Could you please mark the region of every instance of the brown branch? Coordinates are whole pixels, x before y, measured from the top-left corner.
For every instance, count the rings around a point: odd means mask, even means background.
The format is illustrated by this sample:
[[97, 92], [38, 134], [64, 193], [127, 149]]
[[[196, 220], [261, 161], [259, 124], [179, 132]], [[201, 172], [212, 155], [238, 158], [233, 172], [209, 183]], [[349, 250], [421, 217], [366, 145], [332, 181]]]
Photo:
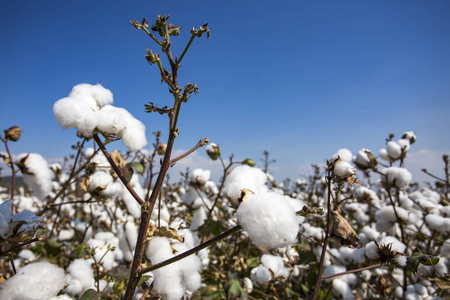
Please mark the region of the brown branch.
[[141, 275], [148, 272], [158, 269], [178, 261], [182, 259], [198, 252], [227, 237], [243, 229], [240, 225], [238, 225], [216, 236], [205, 242], [178, 255], [159, 263], [153, 265], [149, 267], [141, 269], [140, 272]]
[[128, 181], [123, 174], [114, 161], [97, 134], [94, 134], [93, 137], [95, 141], [98, 145], [110, 164], [113, 169], [118, 176], [119, 178], [130, 193], [133, 197], [141, 206], [145, 205], [145, 202], [141, 198], [136, 192]]
[[324, 276], [322, 276], [322, 280], [324, 280], [330, 278], [336, 277], [353, 273], [362, 272], [360, 271], [368, 270], [382, 266], [382, 263], [378, 263], [378, 264], [373, 265], [356, 269], [330, 275]]
[[191, 149], [185, 153], [171, 160], [170, 163], [171, 165], [187, 156], [195, 151], [199, 148], [200, 148], [204, 146], [208, 143], [209, 143], [209, 138], [205, 138], [203, 139], [202, 139]]

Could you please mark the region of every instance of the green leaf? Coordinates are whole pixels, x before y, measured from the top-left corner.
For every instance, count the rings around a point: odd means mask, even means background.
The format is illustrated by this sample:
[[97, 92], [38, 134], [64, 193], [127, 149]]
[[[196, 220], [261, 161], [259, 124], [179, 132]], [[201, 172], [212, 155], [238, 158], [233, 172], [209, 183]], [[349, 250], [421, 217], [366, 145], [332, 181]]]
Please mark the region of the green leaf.
[[152, 277], [150, 276], [145, 275], [141, 277], [137, 285], [139, 287], [143, 286], [141, 285], [143, 284]]
[[101, 298], [99, 293], [93, 289], [88, 289], [90, 290], [85, 291], [81, 297], [80, 296], [79, 300], [100, 300]]
[[242, 292], [243, 294], [243, 289], [240, 284], [238, 280], [234, 279], [235, 280], [232, 280], [225, 285], [225, 289], [227, 290], [228, 298], [232, 298], [241, 296]]
[[141, 163], [135, 162], [130, 162], [127, 164], [134, 168], [135, 171], [140, 174], [143, 175], [144, 171], [144, 167]]
[[260, 260], [256, 257], [251, 257], [246, 260], [246, 264], [248, 268], [254, 268], [256, 267], [260, 264]]
[[439, 257], [435, 257], [427, 254], [422, 253], [419, 248], [415, 248], [412, 253], [411, 256], [408, 257], [407, 262], [407, 271], [409, 271], [415, 274], [419, 265], [420, 264], [422, 264], [428, 266], [435, 265], [440, 262], [439, 261]]
[[80, 257], [83, 252], [88, 249], [88, 245], [83, 243], [81, 244], [79, 244], [76, 249], [77, 257]]

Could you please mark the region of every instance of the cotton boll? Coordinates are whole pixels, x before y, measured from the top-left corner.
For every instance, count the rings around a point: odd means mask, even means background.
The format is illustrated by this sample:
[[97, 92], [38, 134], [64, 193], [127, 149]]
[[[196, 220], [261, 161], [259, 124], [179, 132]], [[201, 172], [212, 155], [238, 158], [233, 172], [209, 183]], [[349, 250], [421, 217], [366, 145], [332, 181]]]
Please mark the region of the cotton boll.
[[410, 141], [407, 139], [401, 139], [397, 141], [397, 143], [400, 147], [402, 149], [402, 153], [406, 154], [406, 153], [410, 148]]
[[290, 272], [289, 269], [284, 266], [284, 262], [282, 258], [278, 256], [267, 254], [266, 254], [261, 257], [261, 262], [263, 266], [269, 269], [273, 272], [274, 278], [281, 277], [287, 278], [288, 277]]
[[248, 166], [247, 165], [243, 165], [235, 168], [227, 177], [225, 181], [224, 189], [227, 196], [231, 198], [231, 201], [234, 207], [238, 207], [239, 205], [238, 199], [241, 197], [241, 191], [245, 188], [250, 190], [256, 194], [261, 193], [265, 193], [268, 189], [266, 185], [267, 177], [265, 173], [261, 170], [257, 168]]
[[82, 294], [86, 290], [90, 288], [94, 288], [95, 286], [94, 275], [91, 266], [94, 260], [90, 259], [86, 260], [82, 259], [74, 259], [70, 264], [67, 270], [66, 280], [69, 285], [64, 291], [66, 291], [71, 294], [78, 295]]
[[340, 259], [347, 264], [358, 264], [362, 262], [364, 255], [364, 249], [362, 248], [356, 249], [358, 248], [353, 249], [345, 246], [339, 247]]
[[119, 132], [118, 135], [122, 139], [125, 146], [131, 151], [136, 151], [142, 148], [147, 145], [147, 142], [145, 134], [146, 129], [143, 123], [136, 119], [130, 114], [127, 112], [130, 115], [126, 119], [126, 125], [125, 129]]
[[383, 149], [380, 149], [378, 154], [380, 155], [378, 156], [384, 160], [388, 161], [392, 161], [392, 160], [389, 156], [387, 150], [385, 148], [381, 148]]
[[255, 245], [271, 249], [290, 245], [295, 243], [297, 234], [299, 230], [299, 225], [297, 221], [296, 213], [288, 201], [282, 195], [271, 192], [269, 193], [252, 195], [245, 200], [239, 207], [236, 214], [238, 222], [248, 234], [251, 240]]
[[386, 146], [387, 153], [391, 160], [395, 160], [400, 158], [402, 154], [402, 150], [399, 144], [398, 144], [394, 141], [389, 141]]
[[262, 285], [268, 282], [272, 279], [272, 277], [269, 270], [265, 267], [261, 265], [257, 267], [252, 269], [251, 274], [251, 279], [255, 282], [260, 285]]
[[425, 220], [428, 226], [432, 229], [443, 233], [449, 230], [450, 230], [450, 218], [445, 218], [439, 215], [431, 214], [427, 214], [429, 215], [425, 216]]
[[349, 162], [341, 160], [334, 164], [333, 174], [339, 177], [343, 178], [347, 178], [351, 176], [356, 174], [356, 170]]
[[210, 178], [210, 176], [211, 172], [208, 170], [199, 169], [195, 169], [191, 172], [190, 177], [190, 179], [191, 183], [198, 184], [201, 186], [205, 185], [206, 183]]
[[40, 261], [29, 264], [18, 270], [16, 275], [5, 281], [0, 287], [0, 298], [4, 300], [35, 300], [48, 299], [57, 295], [60, 290], [64, 287], [65, 283], [64, 274], [64, 270], [46, 261]]
[[394, 186], [400, 189], [401, 189], [409, 185], [412, 179], [412, 175], [411, 174], [407, 169], [398, 167], [388, 167], [390, 168], [386, 168], [381, 171], [386, 176], [382, 176], [382, 181], [390, 185], [390, 186]]
[[[154, 288], [157, 292], [163, 295], [164, 299], [175, 300], [180, 299], [189, 289], [192, 293], [200, 287], [201, 279], [198, 272], [201, 268], [201, 264], [200, 260], [195, 254], [182, 260], [156, 270], [153, 272], [155, 277], [153, 282]], [[163, 237], [153, 237], [146, 251], [147, 257], [151, 260], [153, 264], [161, 262], [174, 256], [172, 249], [174, 249], [179, 253], [189, 250], [188, 249], [185, 244], [180, 243], [177, 241]]]
[[353, 156], [350, 150], [349, 150], [345, 148], [341, 148], [343, 149], [339, 149], [332, 157], [332, 161], [336, 161], [338, 158], [339, 157], [342, 161], [351, 162], [353, 157]]
[[82, 101], [90, 104], [94, 104], [99, 107], [103, 106], [107, 104], [113, 103], [113, 96], [112, 92], [108, 89], [104, 88], [102, 85], [98, 84], [94, 85], [85, 83], [74, 86], [69, 96], [70, 97], [78, 99]]
[[332, 288], [333, 294], [338, 296], [341, 299], [351, 300], [355, 299], [355, 296], [352, 291], [350, 287], [346, 282], [339, 278], [336, 278], [332, 283]]
[[51, 191], [52, 187], [52, 181], [54, 174], [49, 168], [47, 163], [44, 158], [40, 155], [36, 153], [24, 153], [17, 155], [16, 161], [20, 164], [23, 175], [23, 180], [27, 185], [39, 199], [43, 199], [48, 196]]

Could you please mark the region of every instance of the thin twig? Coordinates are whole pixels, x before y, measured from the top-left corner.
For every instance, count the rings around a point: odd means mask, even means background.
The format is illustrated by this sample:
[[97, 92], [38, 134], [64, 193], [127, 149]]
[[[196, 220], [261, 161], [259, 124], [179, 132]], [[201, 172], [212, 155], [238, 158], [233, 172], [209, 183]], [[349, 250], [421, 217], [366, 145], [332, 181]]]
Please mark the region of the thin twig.
[[204, 146], [208, 143], [209, 143], [209, 138], [206, 138], [202, 139], [191, 149], [185, 153], [171, 160], [170, 163], [172, 165], [176, 162], [182, 159], [195, 151], [199, 148], [203, 147]]

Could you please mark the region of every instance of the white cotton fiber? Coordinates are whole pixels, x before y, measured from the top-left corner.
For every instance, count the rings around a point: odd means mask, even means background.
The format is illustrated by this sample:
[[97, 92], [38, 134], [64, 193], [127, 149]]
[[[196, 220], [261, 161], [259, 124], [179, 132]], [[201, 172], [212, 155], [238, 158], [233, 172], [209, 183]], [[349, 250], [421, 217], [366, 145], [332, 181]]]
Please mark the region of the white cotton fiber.
[[256, 194], [249, 197], [240, 205], [237, 211], [237, 216], [238, 222], [248, 234], [250, 239], [255, 245], [271, 249], [290, 245], [296, 242], [296, 239], [299, 228], [298, 220], [295, 211], [288, 201], [285, 197], [276, 193], [271, 192], [262, 194]]
[[394, 141], [389, 141], [386, 146], [387, 153], [389, 157], [393, 160], [399, 159], [400, 158], [402, 154], [402, 150], [399, 144]]
[[191, 172], [190, 177], [190, 181], [193, 183], [201, 185], [201, 186], [205, 184], [210, 178], [210, 174], [211, 174], [210, 170], [196, 169], [195, 169]]
[[90, 104], [94, 104], [98, 106], [103, 106], [109, 104], [113, 102], [113, 95], [111, 91], [105, 88], [99, 84], [93, 85], [86, 83], [82, 83], [84, 84], [79, 84], [73, 87], [72, 91], [69, 95], [69, 97], [76, 98], [82, 101]]
[[[173, 300], [179, 300], [187, 291], [194, 292], [200, 287], [201, 282], [201, 278], [198, 272], [201, 267], [201, 262], [197, 255], [192, 255], [182, 260], [153, 271], [155, 278], [153, 282], [154, 288], [159, 294], [162, 294], [164, 299]], [[146, 251], [146, 254], [153, 264], [161, 262], [183, 252], [189, 250], [186, 245], [175, 240], [164, 237], [153, 237]], [[173, 250], [177, 252], [174, 255]]]
[[282, 258], [278, 256], [266, 254], [261, 257], [261, 264], [257, 267], [252, 269], [251, 274], [251, 278], [256, 284], [263, 285], [271, 280], [276, 279], [286, 278], [290, 275], [290, 270], [284, 266], [284, 262]]
[[145, 133], [145, 126], [138, 120], [133, 117], [127, 110], [109, 105], [113, 100], [113, 96], [111, 92], [100, 85], [81, 84], [74, 87], [69, 97], [58, 100], [54, 105], [53, 110], [55, 118], [59, 125], [65, 129], [69, 127], [77, 129], [86, 137], [91, 137], [96, 130], [109, 134], [115, 135], [123, 140], [124, 145], [131, 151], [139, 150], [147, 144]]
[[342, 178], [346, 178], [356, 174], [356, 170], [349, 162], [341, 160], [334, 164], [333, 174], [337, 176]]
[[332, 285], [333, 294], [338, 296], [341, 299], [351, 300], [355, 299], [355, 296], [352, 291], [348, 283], [339, 278], [335, 278], [337, 279], [333, 280]]
[[360, 168], [368, 168], [371, 166], [372, 162], [370, 158], [369, 159], [369, 154], [372, 155], [371, 151], [367, 149], [364, 148], [359, 151], [358, 150], [357, 156], [353, 158], [353, 162]]
[[4, 282], [0, 287], [0, 299], [5, 300], [36, 300], [49, 299], [57, 295], [60, 290], [64, 287], [65, 281], [64, 270], [46, 261], [38, 261], [25, 266], [17, 270], [17, 274]]
[[70, 293], [75, 295], [79, 295], [83, 293], [87, 289], [95, 287], [94, 275], [91, 266], [94, 260], [90, 259], [86, 260], [82, 259], [74, 259], [71, 263], [67, 269], [68, 274], [66, 276], [66, 280], [69, 285], [65, 290]]
[[40, 155], [36, 153], [23, 153], [18, 155], [16, 159], [16, 163], [22, 163], [22, 167], [23, 179], [27, 185], [39, 199], [43, 199], [48, 196], [51, 191], [52, 187], [52, 181], [54, 174], [49, 167], [45, 159]]
[[332, 161], [334, 161], [338, 159], [338, 156], [342, 161], [351, 162], [353, 157], [353, 156], [350, 150], [349, 150], [345, 148], [340, 148], [332, 157]]
[[272, 279], [271, 273], [270, 273], [269, 269], [261, 265], [257, 267], [252, 269], [251, 274], [251, 279], [256, 283], [260, 285], [262, 285], [268, 282]]
[[256, 194], [261, 193], [265, 193], [268, 189], [266, 185], [267, 177], [265, 173], [260, 169], [252, 167], [246, 165], [242, 165], [235, 168], [227, 177], [225, 181], [225, 185], [224, 190], [228, 197], [230, 197], [232, 203], [234, 207], [240, 206], [237, 199], [240, 198], [242, 189], [246, 188], [250, 190]]
[[435, 214], [427, 214], [429, 215], [425, 216], [425, 220], [430, 229], [432, 229], [443, 233], [450, 230], [450, 218], [443, 217], [439, 215]]
[[381, 171], [386, 176], [382, 175], [382, 181], [389, 184], [390, 186], [394, 186], [400, 189], [401, 189], [409, 185], [412, 179], [412, 175], [411, 174], [407, 169], [399, 167], [388, 167], [390, 168], [386, 168]]

